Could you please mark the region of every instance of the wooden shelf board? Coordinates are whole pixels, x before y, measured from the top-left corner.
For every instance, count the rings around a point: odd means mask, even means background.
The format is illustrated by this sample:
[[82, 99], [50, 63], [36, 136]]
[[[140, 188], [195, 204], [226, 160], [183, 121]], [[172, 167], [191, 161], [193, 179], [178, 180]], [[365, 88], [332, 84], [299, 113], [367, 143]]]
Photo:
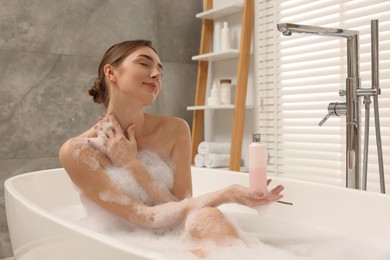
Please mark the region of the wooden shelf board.
[[237, 13], [243, 10], [243, 4], [241, 3], [236, 3], [231, 5], [225, 6], [221, 8], [208, 10], [197, 14], [196, 17], [196, 18], [205, 19], [216, 19], [227, 16], [232, 14]]
[[195, 56], [192, 57], [192, 60], [196, 60], [211, 61], [225, 60], [239, 57], [239, 50], [235, 49], [229, 49], [229, 50], [218, 52], [212, 53], [208, 53]]

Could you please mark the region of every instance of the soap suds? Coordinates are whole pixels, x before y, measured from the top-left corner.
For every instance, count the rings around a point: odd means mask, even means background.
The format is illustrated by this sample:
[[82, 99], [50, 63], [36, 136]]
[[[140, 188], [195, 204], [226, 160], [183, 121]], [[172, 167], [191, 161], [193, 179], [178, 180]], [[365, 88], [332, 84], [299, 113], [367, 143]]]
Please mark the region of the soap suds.
[[118, 187], [118, 189], [127, 194], [136, 197], [142, 201], [146, 204], [148, 203], [149, 197], [147, 193], [145, 191], [138, 183], [135, 178], [134, 178], [132, 173], [122, 168], [114, 167], [110, 167], [105, 169], [105, 172], [108, 177], [113, 185], [117, 187]]
[[[244, 233], [247, 238], [245, 242], [234, 240], [227, 246], [219, 246], [209, 241], [192, 241], [183, 236], [179, 229], [174, 229], [169, 232], [161, 233], [134, 227], [100, 208], [84, 198], [84, 207], [87, 207], [88, 215], [75, 211], [83, 208], [55, 209], [57, 215], [81, 226], [103, 234], [116, 240], [119, 245], [137, 247], [162, 254], [163, 259], [183, 259], [190, 260], [199, 258], [190, 251], [198, 248], [206, 254], [205, 259], [232, 260], [241, 259], [256, 260], [261, 259], [284, 260], [365, 260], [369, 259], [382, 260], [390, 259], [390, 249], [380, 248], [367, 242], [330, 233], [300, 224], [267, 218], [259, 218], [256, 212], [252, 215], [245, 215], [235, 212], [226, 212], [228, 217], [234, 219], [234, 223], [242, 227]], [[258, 225], [267, 225], [266, 229], [262, 230]], [[79, 216], [78, 220], [71, 216]]]
[[132, 201], [131, 200], [128, 196], [115, 194], [113, 192], [109, 191], [104, 191], [99, 193], [99, 198], [103, 201], [111, 203], [116, 203], [122, 205], [130, 205]]
[[154, 153], [150, 151], [146, 150], [141, 150], [138, 154], [138, 158], [147, 171], [151, 176], [155, 183], [160, 185], [164, 187], [165, 188], [172, 189], [173, 185], [173, 172], [169, 165], [163, 161]]

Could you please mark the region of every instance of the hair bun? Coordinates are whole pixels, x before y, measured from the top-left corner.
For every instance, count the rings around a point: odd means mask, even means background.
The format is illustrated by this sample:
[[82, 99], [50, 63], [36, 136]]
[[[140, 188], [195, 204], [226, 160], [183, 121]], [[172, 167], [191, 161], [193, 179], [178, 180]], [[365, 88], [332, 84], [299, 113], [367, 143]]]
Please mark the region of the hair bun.
[[94, 83], [90, 88], [88, 91], [89, 95], [93, 97], [94, 102], [100, 104], [104, 102], [105, 91], [105, 87], [104, 86], [103, 87], [99, 78], [96, 78], [95, 82]]

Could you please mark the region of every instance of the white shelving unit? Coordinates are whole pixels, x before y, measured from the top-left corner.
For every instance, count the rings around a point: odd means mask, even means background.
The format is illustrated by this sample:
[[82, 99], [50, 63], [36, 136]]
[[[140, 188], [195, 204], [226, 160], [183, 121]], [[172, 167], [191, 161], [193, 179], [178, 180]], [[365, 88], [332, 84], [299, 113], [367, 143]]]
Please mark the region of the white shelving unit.
[[[246, 99], [249, 70], [253, 25], [254, 13], [254, 0], [242, 0], [242, 3], [229, 4], [223, 7], [217, 8], [213, 8], [213, 0], [204, 0], [204, 11], [196, 15], [196, 17], [202, 19], [202, 31], [200, 49], [200, 54], [191, 58], [198, 61], [198, 73], [195, 98], [195, 105], [187, 107], [187, 110], [194, 110], [192, 129], [192, 160], [194, 159], [197, 147], [202, 140], [204, 128], [204, 110], [230, 110], [234, 111], [231, 139], [230, 162], [229, 169], [235, 171], [241, 170], [240, 169], [243, 135], [245, 116], [246, 109], [254, 107], [246, 105]], [[234, 104], [213, 106], [206, 105], [206, 96], [209, 62], [222, 62], [230, 59], [237, 59], [237, 66], [236, 81], [234, 93], [235, 99]], [[211, 52], [212, 37], [214, 20], [235, 14], [242, 12], [241, 23], [241, 32], [239, 38], [239, 49], [230, 49], [225, 51], [215, 52]]]

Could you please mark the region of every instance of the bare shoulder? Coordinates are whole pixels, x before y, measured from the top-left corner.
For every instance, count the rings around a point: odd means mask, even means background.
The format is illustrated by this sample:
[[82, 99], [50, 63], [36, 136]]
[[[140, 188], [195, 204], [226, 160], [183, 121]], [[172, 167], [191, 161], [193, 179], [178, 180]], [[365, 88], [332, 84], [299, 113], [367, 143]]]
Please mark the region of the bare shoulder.
[[59, 158], [62, 165], [66, 168], [66, 166], [72, 164], [72, 161], [73, 163], [77, 154], [76, 150], [77, 151], [81, 148], [81, 144], [78, 141], [78, 137], [73, 137], [65, 142], [61, 147], [59, 151]]
[[148, 114], [149, 118], [153, 121], [154, 127], [152, 128], [158, 129], [162, 132], [163, 132], [165, 136], [169, 135], [170, 136], [176, 136], [189, 135], [190, 131], [190, 129], [188, 123], [183, 119], [178, 117], [170, 116], [166, 116], [154, 115]]
[[174, 140], [175, 145], [176, 147], [179, 143], [183, 145], [188, 146], [191, 141], [191, 137], [190, 130], [188, 123], [184, 120], [180, 118], [176, 117], [166, 117], [164, 120], [164, 125], [167, 132], [166, 135], [171, 136], [172, 140]]
[[84, 134], [79, 136], [71, 138], [64, 143], [61, 147], [59, 151], [59, 158], [62, 165], [65, 169], [69, 176], [76, 185], [81, 184], [82, 179], [101, 168], [110, 164], [109, 159], [102, 153], [98, 152], [94, 149], [87, 143], [87, 137], [89, 136]]
[[84, 158], [91, 157], [92, 153], [91, 149], [88, 149], [86, 142], [86, 140], [84, 140], [80, 137], [73, 137], [65, 142], [61, 147], [59, 151], [59, 158], [61, 163], [68, 173], [69, 174], [74, 172], [75, 166], [79, 166], [83, 161], [85, 162]]
[[170, 116], [171, 117], [165, 117], [163, 123], [165, 127], [166, 127], [175, 134], [188, 134], [190, 131], [188, 123], [183, 119], [182, 118]]
[[59, 158], [62, 164], [65, 168], [75, 163], [80, 157], [87, 156], [87, 153], [92, 152], [88, 149], [87, 145], [86, 138], [90, 136], [88, 131], [78, 136], [71, 138], [64, 143], [61, 147], [59, 151]]
[[84, 158], [86, 150], [81, 144], [78, 137], [74, 137], [66, 141], [61, 147], [59, 151], [59, 158], [62, 165], [73, 182], [78, 186], [80, 177], [82, 175], [78, 174], [83, 167], [84, 164], [80, 163], [81, 154]]

